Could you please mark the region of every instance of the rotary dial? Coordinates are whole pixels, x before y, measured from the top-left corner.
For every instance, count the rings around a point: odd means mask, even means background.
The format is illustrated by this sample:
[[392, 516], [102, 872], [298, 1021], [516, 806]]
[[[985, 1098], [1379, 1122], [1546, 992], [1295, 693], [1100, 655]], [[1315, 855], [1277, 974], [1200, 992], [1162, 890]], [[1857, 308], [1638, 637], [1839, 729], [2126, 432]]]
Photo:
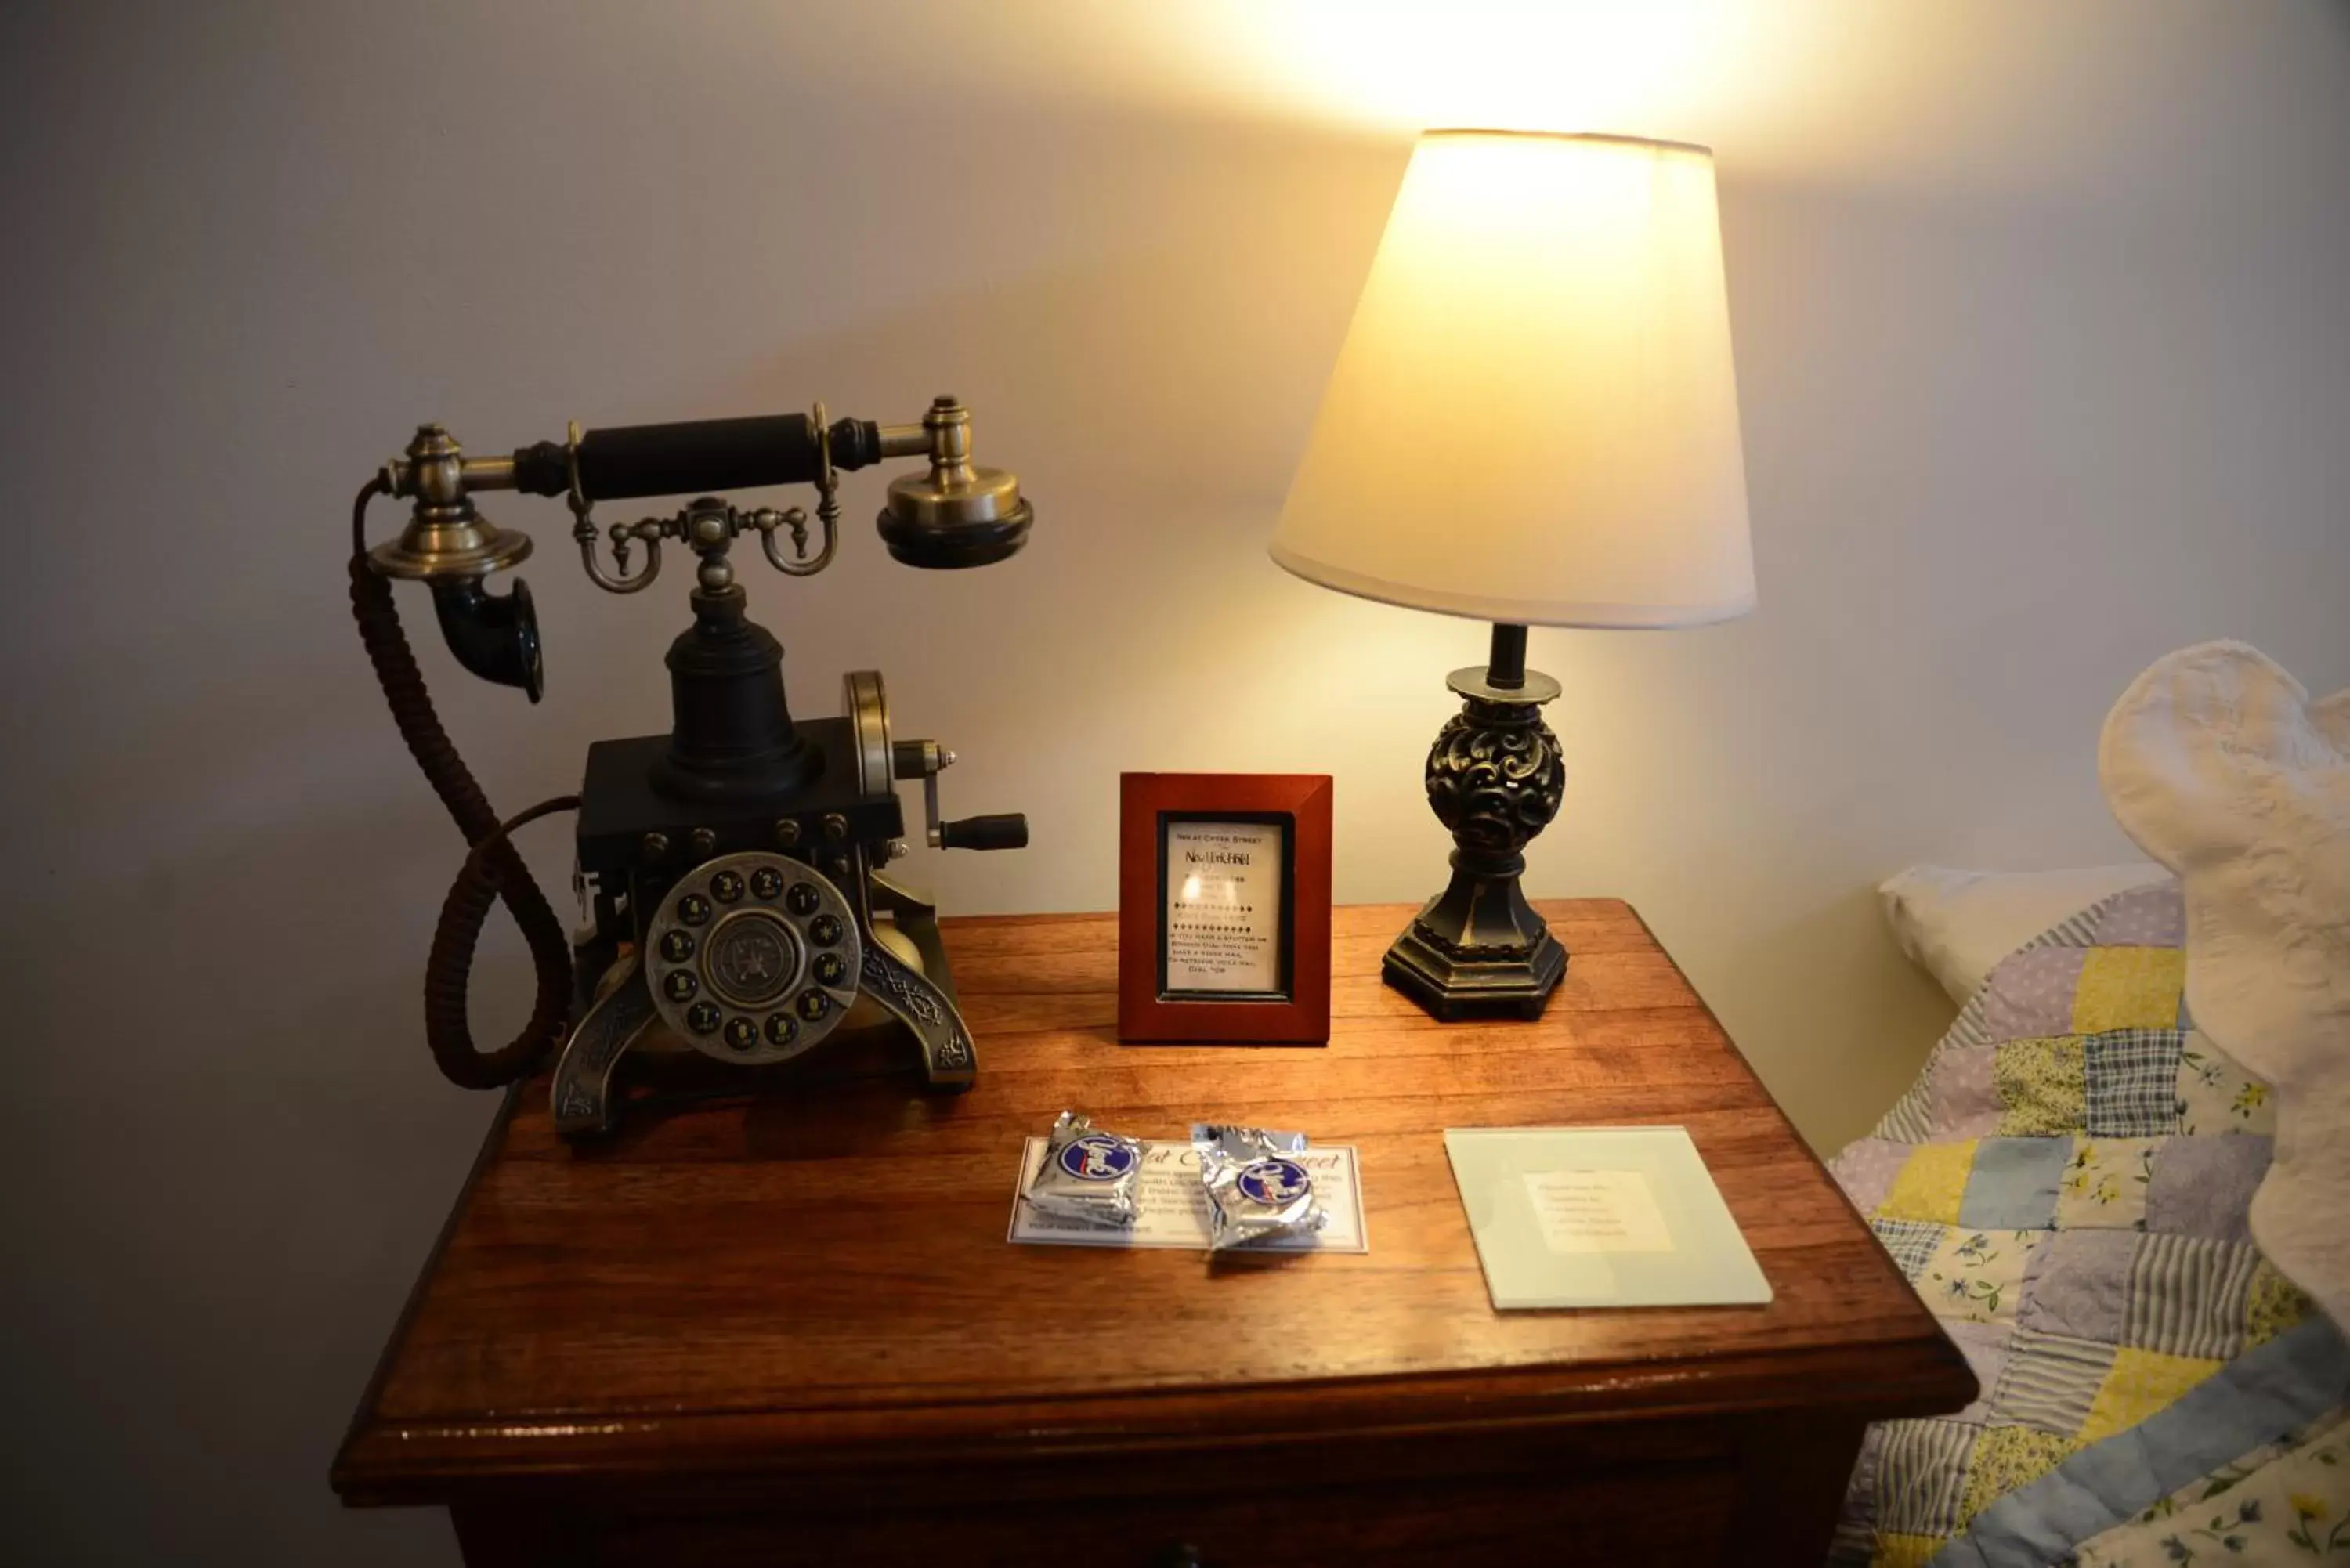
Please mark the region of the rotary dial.
[[647, 976], [657, 1010], [666, 1023], [697, 1050], [722, 1060], [759, 1064], [790, 1059], [816, 1044], [836, 1027], [856, 996], [861, 955], [860, 935], [846, 898], [829, 879], [804, 863], [777, 854], [751, 852], [716, 857], [690, 871], [664, 896], [647, 930]]

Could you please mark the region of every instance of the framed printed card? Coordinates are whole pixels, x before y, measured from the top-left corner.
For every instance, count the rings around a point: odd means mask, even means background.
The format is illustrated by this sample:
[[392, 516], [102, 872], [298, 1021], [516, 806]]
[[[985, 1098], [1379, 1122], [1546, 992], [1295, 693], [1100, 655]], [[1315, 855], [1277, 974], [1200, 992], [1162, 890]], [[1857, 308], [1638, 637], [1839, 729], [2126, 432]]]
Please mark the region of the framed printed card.
[[1288, 1044], [1325, 1044], [1329, 1036], [1332, 783], [1327, 775], [1126, 774], [1121, 789], [1118, 1032], [1121, 1041]]

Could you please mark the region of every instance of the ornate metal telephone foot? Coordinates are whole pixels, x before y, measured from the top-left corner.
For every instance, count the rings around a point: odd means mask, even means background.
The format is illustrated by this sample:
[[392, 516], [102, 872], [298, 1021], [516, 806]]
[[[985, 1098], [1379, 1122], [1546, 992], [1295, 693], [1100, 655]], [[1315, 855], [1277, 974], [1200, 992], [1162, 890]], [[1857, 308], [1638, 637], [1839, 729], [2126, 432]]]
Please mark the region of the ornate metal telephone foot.
[[1447, 684], [1464, 698], [1464, 707], [1442, 729], [1426, 762], [1426, 786], [1431, 808], [1456, 838], [1452, 877], [1445, 891], [1428, 903], [1384, 956], [1383, 978], [1445, 1022], [1481, 1016], [1539, 1017], [1564, 973], [1568, 955], [1519, 888], [1525, 846], [1557, 815], [1563, 788], [1563, 759], [1558, 741], [1541, 718], [1541, 706], [1560, 694], [1555, 680], [1523, 669], [1524, 628], [1497, 625], [1491, 664], [1452, 671]]
[[551, 1113], [557, 1132], [567, 1139], [608, 1136], [615, 1127], [618, 1107], [611, 1092], [613, 1072], [619, 1059], [641, 1040], [656, 1018], [639, 956], [628, 957], [624, 979], [594, 1002], [567, 1041], [557, 1061], [550, 1092]]
[[912, 1032], [920, 1048], [925, 1088], [936, 1091], [962, 1092], [975, 1082], [976, 1064], [972, 1036], [953, 1000], [926, 976], [900, 961], [868, 932], [862, 960], [859, 990], [898, 1017]]
[[[876, 992], [869, 967], [864, 990], [911, 1027], [924, 1052], [926, 1088], [960, 1094], [975, 1082], [975, 1052], [968, 1027], [962, 1017], [933, 905], [882, 875], [868, 874], [870, 905], [889, 914], [892, 928], [912, 946], [920, 961], [918, 967], [900, 965], [919, 991], [927, 988], [941, 1012], [947, 1026], [934, 1030], [926, 1020], [891, 1005]], [[876, 939], [868, 942], [868, 952], [886, 946]], [[920, 1013], [910, 993], [906, 1006]]]

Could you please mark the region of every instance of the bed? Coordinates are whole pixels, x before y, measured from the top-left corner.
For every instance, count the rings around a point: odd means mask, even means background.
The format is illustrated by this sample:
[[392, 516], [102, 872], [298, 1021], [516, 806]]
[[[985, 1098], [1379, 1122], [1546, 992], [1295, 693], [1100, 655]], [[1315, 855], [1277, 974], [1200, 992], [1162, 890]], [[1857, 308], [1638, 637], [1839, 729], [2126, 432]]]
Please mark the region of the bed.
[[[2116, 815], [2155, 858], [2184, 874], [2106, 875], [2100, 891], [1991, 963], [1907, 1095], [1831, 1168], [1977, 1372], [1982, 1396], [1955, 1416], [1872, 1428], [1856, 1465], [1831, 1562], [1948, 1568], [2350, 1562], [2350, 1347], [2336, 1324], [2349, 1297], [2350, 1186], [2335, 1151], [2350, 1144], [2350, 700], [2317, 704], [2256, 652], [2227, 643], [2187, 650], [2148, 670], [2108, 721], [2103, 766]], [[1922, 887], [1915, 874], [1887, 886], [1888, 898]]]

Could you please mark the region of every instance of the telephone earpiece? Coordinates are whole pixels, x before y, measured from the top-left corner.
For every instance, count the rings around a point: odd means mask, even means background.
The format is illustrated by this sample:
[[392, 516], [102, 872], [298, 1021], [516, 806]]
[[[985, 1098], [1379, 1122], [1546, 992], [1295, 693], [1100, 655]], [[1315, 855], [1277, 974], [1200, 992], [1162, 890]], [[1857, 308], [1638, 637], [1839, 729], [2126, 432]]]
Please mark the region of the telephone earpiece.
[[503, 596], [488, 591], [480, 577], [433, 579], [431, 584], [440, 626], [450, 651], [470, 673], [494, 683], [521, 688], [533, 704], [541, 701], [544, 686], [541, 644], [532, 597], [525, 581], [516, 577], [510, 591]]

